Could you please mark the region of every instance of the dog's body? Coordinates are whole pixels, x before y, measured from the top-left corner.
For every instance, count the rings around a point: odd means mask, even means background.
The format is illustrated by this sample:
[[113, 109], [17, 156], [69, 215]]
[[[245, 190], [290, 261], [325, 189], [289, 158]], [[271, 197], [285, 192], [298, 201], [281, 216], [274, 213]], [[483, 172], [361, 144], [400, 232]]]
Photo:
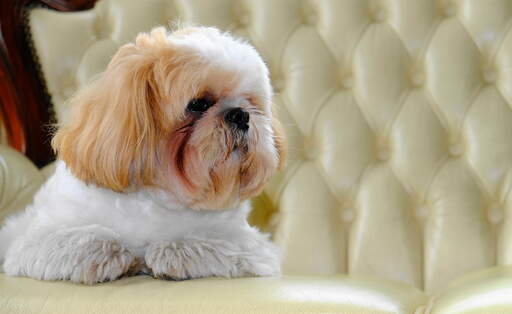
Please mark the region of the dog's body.
[[212, 28], [188, 28], [169, 34], [164, 28], [156, 28], [149, 34], [140, 34], [134, 43], [121, 47], [100, 77], [82, 90], [71, 100], [73, 111], [70, 121], [59, 129], [52, 142], [59, 158], [55, 172], [36, 195], [33, 204], [23, 212], [8, 218], [0, 233], [0, 259], [7, 274], [50, 280], [66, 280], [91, 284], [115, 279], [142, 269], [158, 278], [184, 279], [211, 276], [270, 276], [280, 274], [280, 263], [278, 250], [265, 235], [247, 224], [249, 206], [247, 199], [259, 193], [270, 176], [284, 160], [284, 147], [279, 124], [271, 108], [271, 90], [267, 69], [257, 52], [250, 45]]
[[[35, 196], [34, 202], [26, 211], [10, 218], [0, 232], [0, 256], [6, 256], [4, 271], [12, 276], [25, 276], [48, 280], [71, 280], [75, 282], [92, 283], [112, 280], [128, 272], [144, 269], [157, 277], [180, 279], [214, 276], [234, 277], [243, 276], [269, 276], [279, 274], [280, 267], [277, 248], [262, 234], [247, 224], [246, 219], [250, 206], [247, 200], [237, 208], [220, 211], [198, 211], [187, 209], [170, 199], [168, 195], [156, 190], [144, 189], [129, 193], [118, 193], [104, 188], [87, 185], [73, 176], [60, 160], [53, 175]], [[104, 268], [96, 272], [89, 271], [92, 263]]]

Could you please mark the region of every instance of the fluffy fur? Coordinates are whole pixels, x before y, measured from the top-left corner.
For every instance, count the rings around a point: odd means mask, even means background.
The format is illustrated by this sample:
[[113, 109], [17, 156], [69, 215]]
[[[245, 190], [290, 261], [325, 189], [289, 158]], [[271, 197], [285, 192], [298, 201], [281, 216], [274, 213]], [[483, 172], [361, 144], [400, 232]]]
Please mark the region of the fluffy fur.
[[[102, 75], [78, 93], [71, 101], [74, 110], [70, 122], [59, 129], [52, 143], [58, 154], [56, 171], [35, 196], [33, 204], [24, 211], [8, 218], [0, 232], [0, 259], [7, 274], [49, 280], [67, 280], [89, 284], [111, 280], [143, 270], [159, 278], [183, 279], [210, 276], [271, 276], [280, 274], [279, 250], [269, 241], [268, 236], [249, 226], [246, 219], [250, 208], [247, 199], [260, 192], [271, 174], [284, 162], [285, 145], [280, 126], [271, 105], [271, 90], [267, 69], [257, 52], [250, 45], [214, 28], [188, 28], [169, 33], [163, 28], [156, 28], [148, 34], [140, 34], [135, 41], [120, 48]], [[240, 108], [249, 114], [248, 130], [243, 131], [226, 122], [225, 113], [234, 108]], [[194, 99], [208, 99], [212, 106], [202, 113], [192, 112], [186, 106]]]

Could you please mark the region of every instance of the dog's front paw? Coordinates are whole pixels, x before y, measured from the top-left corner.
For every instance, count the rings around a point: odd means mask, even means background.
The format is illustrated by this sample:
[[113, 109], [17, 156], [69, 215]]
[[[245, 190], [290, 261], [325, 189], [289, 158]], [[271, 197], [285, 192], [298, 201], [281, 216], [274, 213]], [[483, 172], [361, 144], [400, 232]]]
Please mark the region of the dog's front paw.
[[8, 252], [4, 265], [4, 270], [8, 275], [23, 276], [46, 280], [68, 280], [77, 283], [91, 284], [113, 280], [129, 272], [136, 263], [135, 257], [125, 248], [104, 228], [93, 226], [90, 227], [76, 228], [57, 232], [45, 236], [40, 239], [36, 238], [27, 239]]
[[249, 276], [270, 277], [281, 276], [281, 254], [279, 248], [271, 242], [265, 239], [256, 246], [243, 252], [237, 260], [237, 262], [240, 276]]
[[145, 258], [146, 264], [151, 270], [154, 278], [180, 280], [212, 276], [219, 277], [230, 277], [234, 276], [238, 273], [235, 250], [226, 243], [211, 241], [194, 239], [175, 242], [159, 242], [151, 244], [146, 251]]

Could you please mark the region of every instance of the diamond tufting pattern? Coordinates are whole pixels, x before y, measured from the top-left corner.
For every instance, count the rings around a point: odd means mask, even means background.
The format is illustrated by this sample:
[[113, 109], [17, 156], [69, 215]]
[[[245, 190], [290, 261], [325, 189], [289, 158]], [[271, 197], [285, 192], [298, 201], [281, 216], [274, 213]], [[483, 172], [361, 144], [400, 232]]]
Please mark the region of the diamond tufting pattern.
[[277, 105], [290, 141], [290, 156], [285, 170], [274, 177], [265, 194], [278, 212], [273, 219], [276, 239], [284, 248], [284, 271], [288, 274], [331, 274], [372, 275], [405, 282], [429, 292], [439, 291], [450, 281], [473, 270], [512, 263], [512, 44], [512, 0], [471, 1], [467, 0], [320, 0], [308, 1], [286, 0], [243, 1], [227, 0], [147, 0], [143, 1], [101, 0], [92, 11], [61, 13], [38, 7], [30, 12], [30, 25], [35, 47], [58, 120], [65, 120], [68, 112], [65, 101], [74, 91], [103, 69], [116, 49], [138, 33], [179, 18], [182, 22], [216, 26], [246, 38], [254, 44], [270, 67]]

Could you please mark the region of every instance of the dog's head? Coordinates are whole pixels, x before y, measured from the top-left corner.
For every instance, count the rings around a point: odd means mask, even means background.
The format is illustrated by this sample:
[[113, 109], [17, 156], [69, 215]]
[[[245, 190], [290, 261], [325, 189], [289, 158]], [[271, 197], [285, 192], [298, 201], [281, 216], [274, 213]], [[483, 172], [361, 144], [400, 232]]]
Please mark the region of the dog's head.
[[271, 89], [266, 66], [253, 47], [213, 28], [186, 28], [170, 33], [161, 27], [137, 36], [135, 42], [122, 46], [114, 56], [103, 74], [71, 99], [73, 111], [69, 122], [59, 129], [52, 143], [59, 156], [76, 177], [85, 182], [122, 192], [129, 188], [156, 187], [169, 192], [183, 205], [196, 209], [218, 209], [227, 208], [260, 192], [270, 176], [284, 161], [285, 145], [282, 131], [271, 105]]

